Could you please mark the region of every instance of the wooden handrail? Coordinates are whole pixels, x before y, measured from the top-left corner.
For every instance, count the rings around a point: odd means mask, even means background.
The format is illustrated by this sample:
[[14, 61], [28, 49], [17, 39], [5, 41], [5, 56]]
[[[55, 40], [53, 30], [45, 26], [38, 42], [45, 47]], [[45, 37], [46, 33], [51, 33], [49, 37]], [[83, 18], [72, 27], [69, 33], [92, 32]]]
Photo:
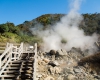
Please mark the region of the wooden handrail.
[[0, 76], [4, 70], [10, 61], [11, 61], [12, 57], [12, 48], [13, 44], [7, 44], [6, 48], [4, 52], [0, 57]]
[[[19, 48], [16, 47], [18, 46], [13, 46], [13, 44], [9, 43], [7, 43], [5, 51], [4, 51], [0, 57], [0, 76], [4, 70], [11, 60], [12, 62], [12, 59], [17, 60], [20, 58], [21, 54], [22, 52], [23, 54], [23, 43], [21, 43]], [[16, 50], [17, 51], [13, 51], [14, 47]], [[18, 56], [16, 56], [16, 53], [18, 53]], [[12, 53], [14, 56], [15, 57], [12, 57]], [[16, 59], [16, 57], [17, 57], [17, 58]]]

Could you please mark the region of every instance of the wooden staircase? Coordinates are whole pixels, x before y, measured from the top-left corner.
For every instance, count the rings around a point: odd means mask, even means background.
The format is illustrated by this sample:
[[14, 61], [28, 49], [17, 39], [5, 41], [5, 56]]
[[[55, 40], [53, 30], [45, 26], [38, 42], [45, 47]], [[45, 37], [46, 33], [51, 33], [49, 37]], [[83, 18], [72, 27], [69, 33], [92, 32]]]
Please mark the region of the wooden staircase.
[[[2, 59], [1, 60], [2, 62], [0, 62], [4, 65], [1, 65], [1, 69], [0, 69], [2, 72], [2, 74], [0, 76], [0, 80], [33, 80], [34, 78], [34, 73], [33, 75], [34, 71], [34, 58], [35, 52], [34, 51], [32, 52], [28, 50], [28, 53], [26, 50], [26, 53], [24, 49], [23, 51], [24, 53], [21, 52], [21, 54], [19, 57], [20, 52], [19, 54], [18, 51], [16, 46], [14, 46], [12, 47], [17, 49], [14, 50], [17, 51], [17, 52], [12, 52], [12, 57], [10, 62], [8, 56], [8, 55], [7, 53], [7, 58], [5, 56], [4, 54], [4, 59]], [[8, 64], [2, 71], [2, 67], [7, 64], [6, 63], [7, 61], [8, 63]], [[2, 53], [0, 57], [3, 56]], [[4, 48], [2, 47], [0, 47], [0, 48]], [[2, 52], [4, 52], [3, 49]], [[5, 58], [7, 59], [5, 60], [5, 59]], [[2, 60], [3, 60], [4, 60], [3, 62]], [[6, 62], [4, 63], [4, 61]], [[30, 52], [32, 53], [29, 53]]]

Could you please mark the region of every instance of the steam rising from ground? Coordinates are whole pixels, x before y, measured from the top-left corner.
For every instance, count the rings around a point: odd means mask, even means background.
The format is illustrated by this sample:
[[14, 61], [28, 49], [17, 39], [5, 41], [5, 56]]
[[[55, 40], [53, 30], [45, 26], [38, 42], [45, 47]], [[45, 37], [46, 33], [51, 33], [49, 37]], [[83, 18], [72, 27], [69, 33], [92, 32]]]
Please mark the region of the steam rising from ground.
[[[39, 28], [41, 27], [41, 28], [44, 26], [37, 24], [39, 25], [35, 25], [37, 26], [31, 29], [33, 32], [33, 34], [35, 34], [42, 38], [43, 40], [44, 46], [44, 50], [56, 49], [55, 50], [61, 49], [65, 48], [63, 49], [69, 50], [73, 47], [77, 48], [81, 48], [81, 50], [89, 49], [90, 51], [94, 49], [95, 51], [96, 49], [95, 45], [94, 47], [94, 42], [97, 41], [98, 37], [96, 34], [94, 34], [91, 36], [86, 36], [84, 35], [84, 31], [79, 29], [78, 27], [80, 23], [83, 19], [82, 14], [81, 16], [78, 12], [80, 5], [81, 1], [80, 3], [81, 0], [71, 0], [73, 1], [72, 4], [74, 6], [71, 6], [71, 9], [67, 15], [62, 18], [60, 22], [57, 23], [53, 26], [48, 29], [47, 29], [43, 31]], [[66, 41], [66, 43], [62, 43], [62, 40]]]

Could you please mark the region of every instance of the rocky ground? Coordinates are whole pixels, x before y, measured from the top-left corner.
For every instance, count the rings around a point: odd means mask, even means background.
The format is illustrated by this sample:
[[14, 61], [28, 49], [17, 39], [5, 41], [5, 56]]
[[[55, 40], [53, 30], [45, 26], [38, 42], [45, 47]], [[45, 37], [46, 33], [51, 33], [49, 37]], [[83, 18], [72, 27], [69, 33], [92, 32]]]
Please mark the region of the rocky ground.
[[98, 74], [90, 68], [88, 64], [84, 64], [84, 66], [79, 66], [78, 63], [80, 60], [81, 59], [86, 56], [86, 52], [85, 50], [85, 54], [79, 49], [72, 48], [72, 50], [71, 51], [61, 50], [57, 50], [59, 51], [52, 50], [49, 52], [38, 52], [38, 61], [37, 76], [38, 80], [100, 80], [100, 75]]

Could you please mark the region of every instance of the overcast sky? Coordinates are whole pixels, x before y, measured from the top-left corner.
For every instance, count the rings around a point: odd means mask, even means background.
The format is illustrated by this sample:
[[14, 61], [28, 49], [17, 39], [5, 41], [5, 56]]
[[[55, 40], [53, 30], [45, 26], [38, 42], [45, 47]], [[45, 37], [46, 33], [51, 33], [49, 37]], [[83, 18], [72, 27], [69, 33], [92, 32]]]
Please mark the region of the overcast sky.
[[[12, 22], [16, 25], [23, 23], [25, 21], [31, 21], [31, 20], [44, 14], [56, 14], [54, 13], [61, 14], [59, 13], [63, 14], [67, 14], [69, 12], [70, 8], [69, 6], [71, 1], [73, 0], [0, 0], [0, 24], [5, 23], [8, 21], [8, 22]], [[82, 0], [82, 1], [79, 12], [80, 14], [85, 13], [96, 13], [94, 12], [100, 13], [100, 0]]]

